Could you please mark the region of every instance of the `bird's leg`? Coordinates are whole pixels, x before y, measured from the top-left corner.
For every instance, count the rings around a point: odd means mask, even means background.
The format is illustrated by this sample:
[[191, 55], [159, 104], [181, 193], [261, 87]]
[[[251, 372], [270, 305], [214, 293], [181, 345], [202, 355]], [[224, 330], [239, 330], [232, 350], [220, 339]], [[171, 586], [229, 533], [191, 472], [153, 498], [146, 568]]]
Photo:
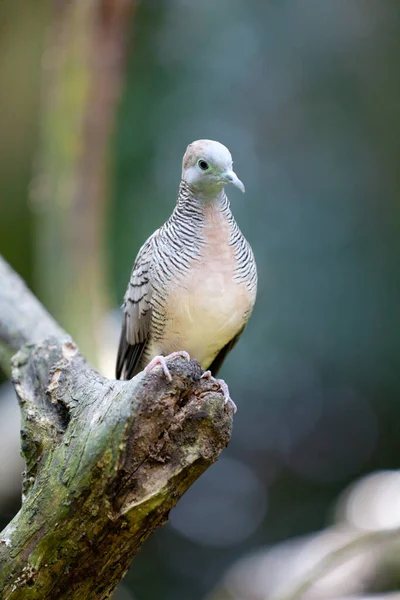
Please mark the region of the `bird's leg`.
[[167, 363], [168, 360], [178, 357], [182, 357], [189, 361], [190, 361], [190, 356], [187, 352], [182, 350], [183, 351], [176, 351], [166, 356], [159, 355], [155, 356], [145, 368], [144, 371], [147, 373], [155, 367], [155, 366], [160, 365], [162, 368], [165, 375], [169, 381], [172, 381], [172, 377], [168, 368]]
[[233, 406], [235, 414], [238, 408], [230, 396], [230, 394], [228, 386], [224, 380], [215, 378], [212, 375], [210, 370], [206, 370], [202, 375], [201, 378], [203, 378], [207, 380], [215, 381], [219, 385], [221, 390], [223, 393], [225, 401], [225, 405], [227, 402], [231, 402]]

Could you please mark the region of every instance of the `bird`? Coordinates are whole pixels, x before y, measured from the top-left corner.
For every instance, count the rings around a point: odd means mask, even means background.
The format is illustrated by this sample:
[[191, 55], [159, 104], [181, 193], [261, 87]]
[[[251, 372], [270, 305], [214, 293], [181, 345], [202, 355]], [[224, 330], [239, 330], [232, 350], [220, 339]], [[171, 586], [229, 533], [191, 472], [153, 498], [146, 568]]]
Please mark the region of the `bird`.
[[149, 237], [140, 249], [134, 263], [122, 307], [122, 326], [116, 364], [116, 379], [130, 379], [143, 370], [149, 372], [159, 364], [168, 380], [172, 379], [167, 364], [169, 359], [179, 356], [197, 359], [204, 371], [202, 377], [217, 381], [226, 401], [232, 401], [226, 383], [216, 377], [227, 355], [234, 347], [244, 330], [254, 307], [257, 290], [257, 268], [252, 248], [241, 232], [233, 216], [225, 190], [226, 185], [231, 184], [243, 192], [246, 188], [234, 171], [231, 153], [226, 146], [217, 141], [202, 139], [189, 144], [183, 157], [181, 178], [176, 205], [169, 219]]

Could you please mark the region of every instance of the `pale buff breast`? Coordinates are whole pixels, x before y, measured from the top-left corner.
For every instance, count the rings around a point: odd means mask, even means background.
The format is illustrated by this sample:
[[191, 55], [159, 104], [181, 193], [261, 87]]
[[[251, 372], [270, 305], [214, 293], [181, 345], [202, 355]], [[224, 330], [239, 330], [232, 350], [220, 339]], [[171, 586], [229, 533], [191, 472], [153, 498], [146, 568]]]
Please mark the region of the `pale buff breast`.
[[230, 244], [230, 227], [226, 217], [213, 207], [210, 207], [204, 230], [204, 244], [200, 257], [193, 261], [189, 274], [181, 278], [168, 297], [166, 319], [163, 339], [168, 340], [168, 348], [154, 348], [155, 352], [165, 354], [178, 350], [185, 350], [200, 362], [204, 369], [208, 368], [217, 354], [242, 328], [255, 301], [255, 292], [249, 290], [246, 284], [234, 280], [234, 273], [237, 266], [234, 249]]

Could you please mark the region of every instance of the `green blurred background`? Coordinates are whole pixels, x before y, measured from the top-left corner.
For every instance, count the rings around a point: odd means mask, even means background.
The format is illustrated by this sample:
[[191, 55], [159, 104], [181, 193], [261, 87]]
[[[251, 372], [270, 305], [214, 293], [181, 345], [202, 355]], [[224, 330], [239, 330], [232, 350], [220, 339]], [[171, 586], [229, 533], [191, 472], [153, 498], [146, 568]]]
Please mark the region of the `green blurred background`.
[[[222, 373], [238, 406], [232, 442], [220, 461], [201, 477], [172, 513], [170, 523], [150, 538], [124, 581], [125, 597], [140, 600], [200, 600], [213, 588], [227, 567], [250, 550], [325, 526], [332, 501], [345, 486], [363, 473], [399, 465], [400, 373], [400, 172], [399, 165], [400, 28], [398, 2], [376, 0], [277, 2], [270, 0], [171, 1], [142, 0], [132, 25], [128, 68], [111, 147], [111, 180], [107, 204], [106, 261], [111, 328], [117, 332], [120, 305], [136, 252], [145, 239], [169, 216], [176, 198], [182, 155], [187, 144], [198, 138], [218, 139], [232, 150], [236, 172], [246, 185], [246, 195], [228, 189], [234, 215], [253, 247], [259, 268], [259, 293], [254, 315], [241, 341], [227, 361]], [[41, 212], [33, 206], [29, 192], [38, 152], [43, 49], [51, 16], [50, 3], [30, 0], [0, 2], [0, 251], [58, 318], [63, 319], [41, 285], [40, 271], [52, 263], [40, 261]], [[0, 529], [18, 508], [19, 498], [15, 492], [0, 507]], [[78, 343], [80, 332], [68, 324]]]

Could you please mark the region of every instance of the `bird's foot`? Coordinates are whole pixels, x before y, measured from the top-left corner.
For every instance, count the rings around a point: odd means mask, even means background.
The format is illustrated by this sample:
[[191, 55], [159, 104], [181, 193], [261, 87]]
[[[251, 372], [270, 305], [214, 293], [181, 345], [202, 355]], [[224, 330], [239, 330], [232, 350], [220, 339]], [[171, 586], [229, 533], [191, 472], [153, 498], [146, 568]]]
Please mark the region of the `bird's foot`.
[[178, 357], [182, 357], [189, 361], [191, 360], [190, 356], [187, 352], [182, 350], [183, 351], [176, 351], [166, 356], [159, 355], [155, 356], [145, 368], [144, 371], [147, 373], [152, 370], [155, 366], [160, 365], [165, 375], [170, 382], [172, 381], [172, 377], [167, 365], [167, 361], [174, 358]]
[[225, 404], [229, 402], [233, 405], [234, 413], [236, 413], [237, 409], [236, 405], [230, 396], [230, 394], [228, 386], [224, 380], [215, 378], [212, 376], [211, 371], [207, 370], [202, 374], [201, 378], [212, 381], [216, 382], [219, 386], [223, 394], [225, 402]]

